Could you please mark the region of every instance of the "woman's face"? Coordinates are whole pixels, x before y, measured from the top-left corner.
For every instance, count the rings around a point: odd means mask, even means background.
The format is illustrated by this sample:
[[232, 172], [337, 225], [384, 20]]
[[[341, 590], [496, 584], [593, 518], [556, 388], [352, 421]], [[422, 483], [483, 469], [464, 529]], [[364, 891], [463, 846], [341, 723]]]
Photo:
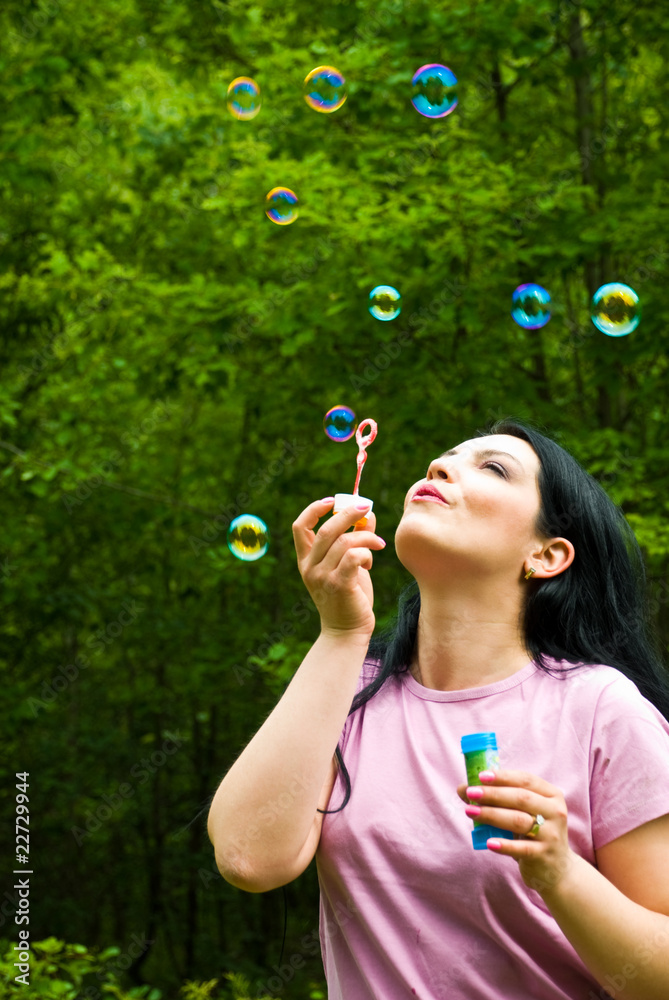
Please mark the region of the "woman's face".
[[443, 580], [444, 566], [463, 571], [516, 577], [541, 540], [534, 529], [540, 508], [540, 497], [537, 480], [540, 464], [536, 453], [526, 441], [509, 435], [490, 435], [464, 442], [432, 461], [424, 478], [410, 488], [405, 499], [404, 512], [395, 536], [396, 551], [403, 565], [418, 578], [433, 573]]

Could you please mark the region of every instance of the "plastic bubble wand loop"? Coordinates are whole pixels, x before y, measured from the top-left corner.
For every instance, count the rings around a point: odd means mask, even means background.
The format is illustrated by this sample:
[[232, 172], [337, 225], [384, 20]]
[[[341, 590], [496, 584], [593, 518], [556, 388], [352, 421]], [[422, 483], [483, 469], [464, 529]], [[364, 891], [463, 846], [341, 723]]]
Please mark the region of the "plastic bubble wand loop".
[[[376, 422], [371, 419], [365, 419], [359, 425], [356, 432], [356, 440], [358, 444], [357, 467], [357, 474], [353, 494], [335, 494], [334, 513], [339, 512], [356, 500], [363, 500], [359, 496], [359, 485], [363, 466], [367, 460], [366, 448], [374, 441], [378, 430]], [[367, 523], [367, 517], [363, 517], [356, 522], [355, 528], [363, 528]], [[364, 427], [369, 427], [368, 434], [362, 434]], [[369, 514], [374, 504], [369, 499]]]
[[[367, 458], [366, 448], [375, 440], [378, 429], [376, 422], [372, 419], [367, 418], [360, 423], [356, 432], [356, 440], [359, 449], [357, 457], [357, 474], [353, 493], [354, 497], [359, 495], [359, 486], [362, 470]], [[363, 436], [362, 431], [368, 424], [369, 432]]]

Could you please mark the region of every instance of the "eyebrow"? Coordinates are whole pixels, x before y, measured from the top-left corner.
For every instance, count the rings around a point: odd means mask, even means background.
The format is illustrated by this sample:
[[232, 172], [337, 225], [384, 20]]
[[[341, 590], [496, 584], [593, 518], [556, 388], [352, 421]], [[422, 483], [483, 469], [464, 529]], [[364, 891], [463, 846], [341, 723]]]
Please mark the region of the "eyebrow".
[[[473, 452], [475, 460], [479, 460], [496, 456], [504, 456], [514, 462], [524, 474], [525, 470], [521, 462], [514, 456], [507, 452], [496, 449], [485, 449]], [[451, 456], [459, 454], [458, 449], [451, 449], [441, 454], [440, 457]]]

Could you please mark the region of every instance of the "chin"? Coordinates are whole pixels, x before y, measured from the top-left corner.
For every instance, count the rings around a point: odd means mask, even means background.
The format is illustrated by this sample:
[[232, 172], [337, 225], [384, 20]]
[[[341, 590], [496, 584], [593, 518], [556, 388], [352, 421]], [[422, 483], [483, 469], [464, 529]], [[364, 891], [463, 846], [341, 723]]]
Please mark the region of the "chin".
[[394, 541], [396, 554], [401, 564], [413, 575], [426, 558], [434, 560], [434, 526], [425, 523], [425, 519], [405, 512], [396, 530]]

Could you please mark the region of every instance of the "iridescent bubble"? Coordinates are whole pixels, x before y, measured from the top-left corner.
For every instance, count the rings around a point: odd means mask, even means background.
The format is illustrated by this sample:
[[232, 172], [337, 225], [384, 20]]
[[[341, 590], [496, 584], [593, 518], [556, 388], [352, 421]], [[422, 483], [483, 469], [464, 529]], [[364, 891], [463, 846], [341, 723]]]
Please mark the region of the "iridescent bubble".
[[630, 333], [638, 326], [641, 316], [641, 308], [638, 295], [633, 289], [623, 283], [609, 283], [600, 287], [593, 296], [591, 307], [591, 319], [595, 326], [603, 333], [609, 336], [616, 337], [624, 336]]
[[369, 299], [369, 311], [376, 319], [384, 321], [390, 321], [396, 319], [399, 315], [401, 311], [400, 303], [401, 299], [400, 293], [392, 286], [381, 285], [376, 287], [370, 292]]
[[356, 416], [353, 410], [346, 406], [340, 405], [334, 407], [327, 412], [324, 418], [324, 429], [327, 436], [332, 440], [336, 442], [343, 442], [348, 440], [356, 433]]
[[307, 103], [313, 110], [323, 113], [330, 113], [339, 109], [346, 102], [347, 94], [345, 88], [345, 79], [339, 70], [331, 66], [319, 66], [310, 72], [305, 79], [303, 88], [304, 98]]
[[296, 220], [298, 216], [297, 203], [298, 205], [298, 198], [292, 190], [284, 187], [275, 187], [266, 195], [266, 214], [269, 219], [279, 225], [286, 225], [290, 224]]
[[230, 113], [239, 120], [250, 120], [258, 114], [261, 108], [261, 101], [260, 88], [252, 78], [240, 77], [233, 80], [230, 84], [227, 91], [227, 106]]
[[517, 287], [512, 296], [513, 307], [511, 314], [516, 323], [525, 329], [532, 330], [538, 329], [546, 325], [551, 317], [550, 303], [551, 299], [549, 292], [541, 286], [531, 283], [527, 283]]
[[413, 76], [412, 83], [413, 90], [412, 103], [415, 109], [423, 116], [434, 119], [444, 117], [454, 110], [458, 103], [456, 94], [457, 80], [452, 71], [446, 66], [439, 64], [426, 64], [418, 69]]
[[269, 543], [269, 533], [266, 525], [259, 517], [248, 514], [242, 514], [234, 519], [230, 524], [227, 535], [227, 543], [232, 554], [239, 559], [245, 561], [255, 561], [262, 557], [267, 551]]

